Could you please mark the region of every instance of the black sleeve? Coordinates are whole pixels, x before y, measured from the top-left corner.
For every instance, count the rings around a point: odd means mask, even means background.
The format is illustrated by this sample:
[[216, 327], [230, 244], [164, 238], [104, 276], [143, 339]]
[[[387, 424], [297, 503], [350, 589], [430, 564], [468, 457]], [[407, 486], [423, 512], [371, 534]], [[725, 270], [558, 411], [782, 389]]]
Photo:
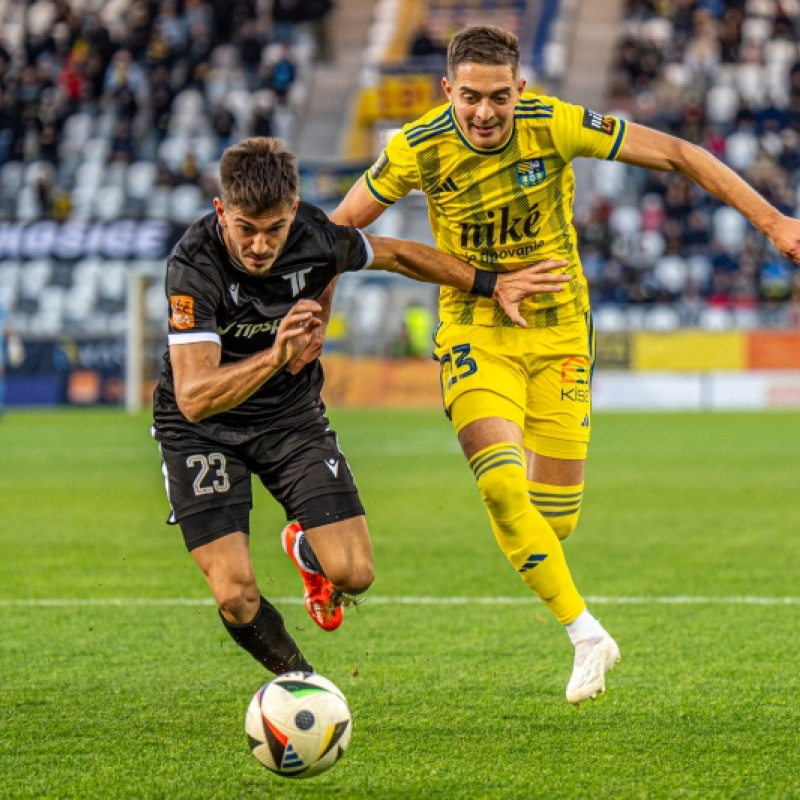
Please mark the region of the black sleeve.
[[355, 228], [334, 225], [336, 237], [336, 268], [337, 274], [350, 271], [357, 271], [369, 266], [372, 260], [372, 253], [362, 232]]
[[350, 271], [357, 271], [370, 266], [372, 259], [372, 251], [361, 231], [357, 229], [332, 223], [322, 210], [313, 205], [301, 202], [294, 229], [286, 246], [286, 251], [295, 251], [295, 260], [305, 255], [314, 260], [325, 263], [327, 269], [333, 268], [335, 275]]

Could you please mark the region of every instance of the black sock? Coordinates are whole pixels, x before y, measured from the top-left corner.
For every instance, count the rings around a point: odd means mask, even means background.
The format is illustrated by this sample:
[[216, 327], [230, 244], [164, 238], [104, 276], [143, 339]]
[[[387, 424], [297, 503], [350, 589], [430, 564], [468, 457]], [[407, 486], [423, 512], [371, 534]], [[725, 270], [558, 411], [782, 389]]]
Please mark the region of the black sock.
[[301, 671], [314, 672], [313, 667], [306, 661], [299, 648], [286, 630], [281, 614], [262, 596], [260, 607], [255, 617], [250, 623], [239, 625], [230, 623], [220, 614], [224, 626], [236, 643], [248, 652], [267, 669], [277, 675], [291, 671]]
[[309, 567], [314, 571], [324, 576], [326, 576], [313, 550], [308, 542], [307, 538], [303, 535], [300, 540], [298, 549], [300, 558], [305, 566]]

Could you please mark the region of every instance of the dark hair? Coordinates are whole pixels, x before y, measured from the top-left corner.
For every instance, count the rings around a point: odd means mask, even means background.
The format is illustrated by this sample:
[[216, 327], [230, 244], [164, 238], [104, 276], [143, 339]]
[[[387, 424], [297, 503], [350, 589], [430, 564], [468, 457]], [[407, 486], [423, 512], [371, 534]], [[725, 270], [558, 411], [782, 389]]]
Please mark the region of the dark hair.
[[470, 26], [456, 33], [449, 44], [447, 54], [448, 76], [451, 80], [455, 77], [458, 67], [463, 63], [472, 63], [488, 65], [510, 66], [515, 79], [519, 71], [520, 57], [518, 39], [512, 32], [496, 26], [488, 25], [485, 26]]
[[228, 148], [224, 151], [220, 161], [220, 189], [222, 202], [227, 207], [240, 209], [249, 215], [258, 216], [279, 206], [293, 203], [298, 195], [299, 177], [295, 155], [286, 149], [285, 145], [279, 139], [264, 137], [251, 137]]

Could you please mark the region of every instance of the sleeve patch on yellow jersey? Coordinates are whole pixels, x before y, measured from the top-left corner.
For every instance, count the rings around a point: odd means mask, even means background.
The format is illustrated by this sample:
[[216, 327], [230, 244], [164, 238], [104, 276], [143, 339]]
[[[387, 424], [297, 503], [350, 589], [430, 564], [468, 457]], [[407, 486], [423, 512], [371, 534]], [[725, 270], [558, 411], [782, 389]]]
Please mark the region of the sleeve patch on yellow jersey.
[[389, 165], [389, 159], [386, 150], [383, 150], [377, 160], [370, 169], [370, 174], [373, 179], [377, 179], [384, 170]]
[[616, 125], [616, 120], [614, 117], [606, 116], [600, 114], [587, 108], [584, 110], [583, 123], [583, 127], [613, 136]]

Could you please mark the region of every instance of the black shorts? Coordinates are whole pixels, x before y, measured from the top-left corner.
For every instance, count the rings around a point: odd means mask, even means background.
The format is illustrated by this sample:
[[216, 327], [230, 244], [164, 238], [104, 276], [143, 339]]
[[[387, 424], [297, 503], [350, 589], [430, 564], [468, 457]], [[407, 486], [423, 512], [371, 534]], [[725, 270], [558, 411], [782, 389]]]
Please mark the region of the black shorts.
[[169, 522], [180, 524], [187, 548], [191, 550], [235, 531], [249, 532], [249, 513], [252, 506], [251, 474], [257, 475], [265, 487], [283, 507], [288, 519], [298, 519], [304, 530], [363, 515], [364, 511], [350, 468], [338, 445], [336, 437], [324, 418], [297, 430], [265, 433], [239, 445], [221, 444], [189, 432], [176, 442], [160, 442], [162, 464], [171, 511]]

